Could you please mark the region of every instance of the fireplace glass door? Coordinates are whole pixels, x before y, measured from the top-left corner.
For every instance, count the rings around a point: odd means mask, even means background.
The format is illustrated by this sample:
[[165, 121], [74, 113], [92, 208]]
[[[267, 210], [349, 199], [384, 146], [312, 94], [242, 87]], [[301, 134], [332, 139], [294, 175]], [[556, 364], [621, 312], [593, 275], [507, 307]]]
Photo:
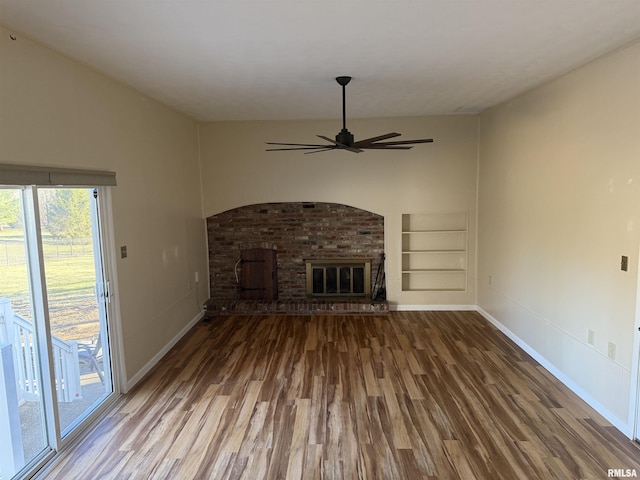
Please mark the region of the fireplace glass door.
[[370, 262], [359, 260], [355, 262], [351, 261], [341, 261], [325, 262], [307, 261], [307, 294], [310, 296], [347, 296], [360, 297], [370, 295]]
[[315, 295], [364, 295], [364, 267], [350, 266], [330, 266], [328, 267], [317, 267], [313, 268], [313, 289], [312, 293]]

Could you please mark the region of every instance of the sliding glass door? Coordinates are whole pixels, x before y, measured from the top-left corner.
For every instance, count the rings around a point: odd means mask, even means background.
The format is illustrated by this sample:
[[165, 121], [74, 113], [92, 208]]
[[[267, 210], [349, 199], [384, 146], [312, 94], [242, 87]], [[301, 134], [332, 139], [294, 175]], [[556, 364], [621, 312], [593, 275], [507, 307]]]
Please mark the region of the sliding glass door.
[[99, 240], [96, 190], [60, 188], [38, 189], [40, 228], [42, 241], [55, 383], [60, 429], [64, 435], [107, 395], [112, 392], [105, 303], [107, 299]]
[[83, 188], [25, 188], [0, 189], [0, 285], [0, 445], [0, 480], [22, 475], [29, 467], [55, 453], [70, 434], [80, 427], [92, 412], [113, 394], [108, 315], [109, 288], [104, 274], [100, 223], [99, 190]]
[[0, 207], [2, 211], [0, 219], [0, 436], [0, 479], [10, 478], [36, 457], [45, 453], [49, 447], [45, 416], [45, 404], [42, 390], [43, 380], [38, 335], [34, 319], [36, 310], [32, 293], [31, 270], [28, 259], [29, 249], [21, 189], [0, 189]]

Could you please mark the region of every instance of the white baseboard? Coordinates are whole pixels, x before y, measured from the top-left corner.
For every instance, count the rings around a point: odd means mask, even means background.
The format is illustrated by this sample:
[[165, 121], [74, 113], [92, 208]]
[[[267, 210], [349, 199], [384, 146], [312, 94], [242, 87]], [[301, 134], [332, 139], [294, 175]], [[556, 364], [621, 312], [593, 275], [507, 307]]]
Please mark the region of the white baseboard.
[[633, 439], [633, 426], [626, 423], [614, 414], [558, 369], [545, 358], [527, 344], [491, 315], [480, 307], [476, 307], [476, 311], [497, 328], [511, 340], [528, 354], [557, 379], [584, 401], [629, 438]]
[[126, 382], [126, 393], [138, 383], [171, 349], [174, 345], [204, 317], [204, 311], [201, 311], [184, 327], [148, 362], [134, 375]]
[[406, 305], [390, 304], [389, 308], [393, 311], [476, 311], [478, 306], [472, 305]]

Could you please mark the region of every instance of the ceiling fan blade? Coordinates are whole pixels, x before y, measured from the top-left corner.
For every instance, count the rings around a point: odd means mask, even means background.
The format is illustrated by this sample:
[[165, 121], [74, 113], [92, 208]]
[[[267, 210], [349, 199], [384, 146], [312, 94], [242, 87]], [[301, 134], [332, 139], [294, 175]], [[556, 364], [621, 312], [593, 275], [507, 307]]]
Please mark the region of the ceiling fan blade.
[[[332, 145], [326, 146], [328, 145], [317, 145], [315, 146], [304, 146], [300, 147], [282, 148], [274, 148], [266, 149], [266, 151], [280, 151], [307, 150], [330, 149], [334, 149], [338, 147]], [[309, 153], [311, 152], [306, 152]]]
[[342, 146], [337, 141], [328, 137], [322, 135], [318, 135], [316, 136], [331, 143], [337, 145]]
[[353, 146], [356, 147], [360, 147], [371, 143], [396, 137], [402, 135], [394, 132], [379, 136], [361, 140], [354, 142]]
[[324, 152], [334, 150], [339, 148], [340, 147], [333, 145], [331, 145], [324, 148], [322, 148], [316, 149], [312, 151], [306, 152], [303, 154], [311, 154]]
[[414, 140], [394, 141], [389, 142], [385, 142], [381, 143], [382, 142], [375, 143], [372, 145], [384, 145], [388, 146], [405, 145], [421, 143], [432, 143], [434, 139], [418, 139]]
[[313, 144], [308, 144], [288, 143], [264, 142], [268, 145], [289, 146], [311, 147], [323, 147], [327, 145]]
[[320, 138], [330, 142], [338, 147], [338, 148], [343, 149], [356, 153], [361, 153], [362, 151], [361, 149], [357, 148], [337, 142], [337, 141], [325, 136], [320, 135], [316, 135]]
[[389, 146], [373, 144], [374, 145], [367, 145], [360, 148], [367, 149], [392, 150], [390, 149], [397, 150], [407, 150], [413, 148], [413, 146]]

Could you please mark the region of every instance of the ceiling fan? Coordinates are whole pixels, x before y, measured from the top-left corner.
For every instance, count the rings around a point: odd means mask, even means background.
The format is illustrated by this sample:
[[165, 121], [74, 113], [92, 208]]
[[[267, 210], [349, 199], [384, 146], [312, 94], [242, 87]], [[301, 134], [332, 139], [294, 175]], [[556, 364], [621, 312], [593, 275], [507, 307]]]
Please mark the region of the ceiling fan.
[[274, 145], [287, 148], [269, 148], [265, 151], [269, 151], [310, 150], [304, 153], [316, 153], [339, 149], [346, 150], [355, 153], [360, 153], [365, 149], [388, 150], [407, 150], [413, 148], [412, 144], [427, 143], [433, 142], [433, 139], [424, 139], [382, 142], [402, 135], [398, 133], [390, 133], [362, 140], [355, 141], [353, 134], [346, 129], [346, 85], [350, 82], [352, 77], [348, 76], [340, 76], [335, 78], [337, 82], [342, 88], [342, 114], [343, 126], [340, 132], [336, 135], [335, 140], [322, 135], [316, 135], [320, 138], [330, 143], [327, 144], [305, 144], [287, 143], [265, 142], [269, 145]]

